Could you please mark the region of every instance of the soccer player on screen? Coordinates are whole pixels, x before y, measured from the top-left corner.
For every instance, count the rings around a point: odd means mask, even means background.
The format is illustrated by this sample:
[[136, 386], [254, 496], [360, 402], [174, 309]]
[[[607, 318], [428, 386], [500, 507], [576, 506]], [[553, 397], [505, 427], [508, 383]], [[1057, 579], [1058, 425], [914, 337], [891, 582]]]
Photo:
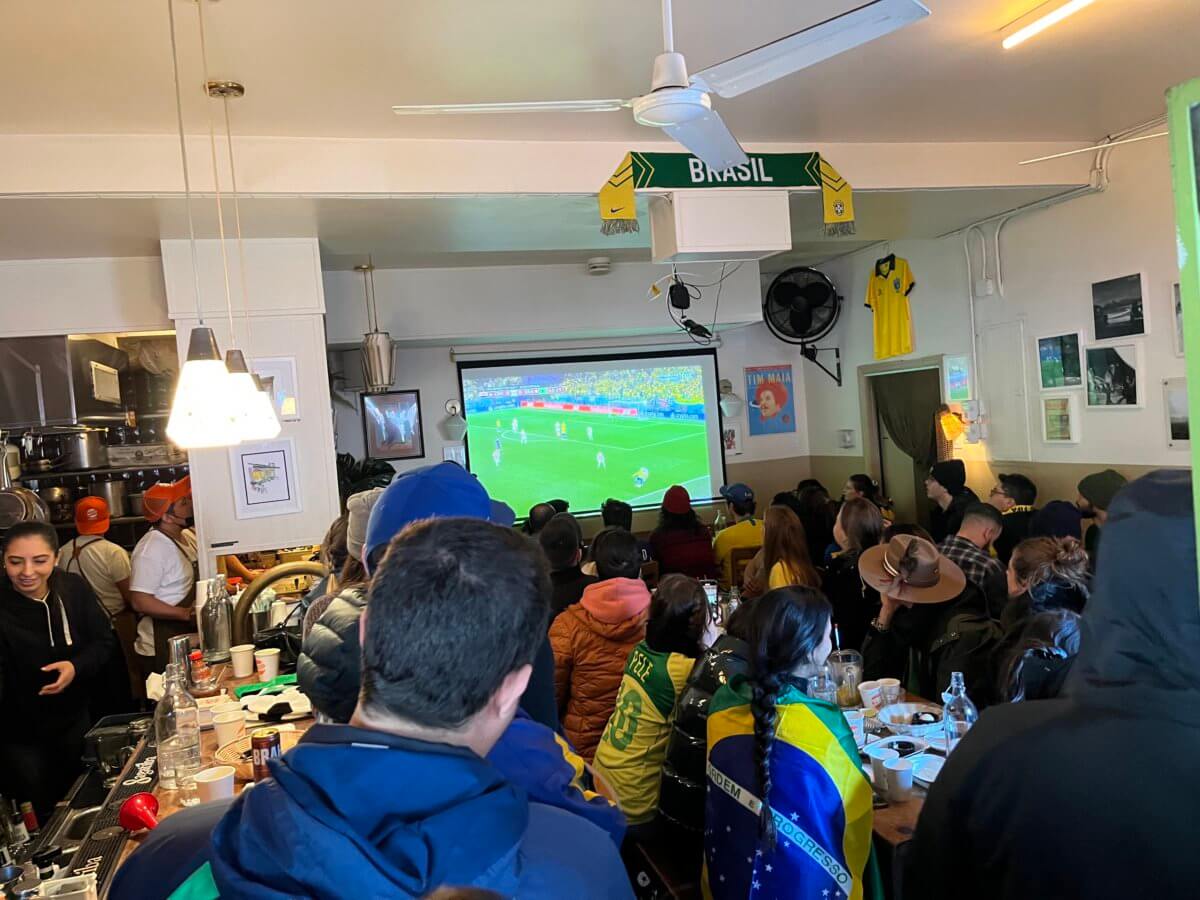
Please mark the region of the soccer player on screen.
[[606, 469], [606, 462], [605, 457], [603, 451], [598, 451], [596, 455], [596, 459], [597, 469]]
[[589, 425], [586, 430], [588, 440], [591, 441], [594, 439], [593, 431], [593, 427]]
[[554, 427], [556, 438], [562, 438], [562, 427], [561, 423], [556, 421], [554, 424]]
[[520, 444], [524, 445], [528, 444], [528, 436], [525, 430], [521, 428], [520, 433]]
[[518, 424], [518, 420], [515, 418], [513, 418], [511, 424], [513, 433], [515, 434], [519, 431]]
[[492, 452], [492, 458], [495, 466], [499, 467], [501, 463], [501, 450], [498, 445]]
[[640, 488], [644, 487], [649, 477], [648, 468], [642, 467], [633, 474], [633, 481], [635, 488]]

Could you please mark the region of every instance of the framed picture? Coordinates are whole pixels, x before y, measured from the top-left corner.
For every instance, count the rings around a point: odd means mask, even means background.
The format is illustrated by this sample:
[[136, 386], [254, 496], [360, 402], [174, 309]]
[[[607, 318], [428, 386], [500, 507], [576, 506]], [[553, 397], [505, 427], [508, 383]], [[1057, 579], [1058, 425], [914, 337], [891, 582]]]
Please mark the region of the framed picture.
[[241, 519], [293, 514], [302, 512], [294, 442], [289, 437], [270, 441], [242, 444], [229, 449], [236, 518]]
[[749, 436], [796, 432], [794, 401], [793, 370], [790, 364], [759, 367], [748, 367], [744, 370], [747, 395]]
[[961, 403], [970, 399], [970, 373], [969, 356], [945, 356], [943, 362], [945, 382], [945, 398], [947, 403]]
[[1043, 441], [1047, 443], [1078, 443], [1080, 439], [1080, 421], [1078, 411], [1078, 394], [1043, 395], [1041, 399], [1041, 412]]
[[1130, 409], [1144, 406], [1143, 387], [1140, 383], [1141, 373], [1143, 368], [1141, 360], [1142, 351], [1139, 343], [1130, 342], [1120, 344], [1100, 346], [1089, 346], [1086, 351], [1087, 391], [1087, 406], [1091, 409]]
[[1074, 387], [1079, 387], [1083, 384], [1080, 358], [1081, 336], [1077, 332], [1038, 338], [1037, 343], [1041, 390], [1058, 390]]
[[299, 421], [301, 417], [297, 383], [296, 364], [294, 357], [254, 358], [247, 363], [252, 373], [258, 375], [263, 382], [266, 390], [272, 396], [276, 411], [280, 421]]
[[424, 458], [425, 454], [418, 390], [406, 390], [374, 394], [361, 394], [362, 414], [367, 458], [387, 460]]
[[741, 424], [727, 421], [722, 423], [722, 443], [726, 455], [741, 455], [743, 452]]
[[1172, 283], [1172, 295], [1174, 315], [1174, 352], [1177, 357], [1184, 357], [1184, 351], [1183, 313], [1180, 283]]
[[1137, 273], [1094, 283], [1091, 285], [1095, 341], [1101, 341], [1145, 334], [1147, 332], [1143, 299], [1142, 276]]
[[1190, 449], [1190, 425], [1186, 379], [1181, 377], [1162, 380], [1166, 413], [1167, 431], [1167, 446], [1172, 449]]

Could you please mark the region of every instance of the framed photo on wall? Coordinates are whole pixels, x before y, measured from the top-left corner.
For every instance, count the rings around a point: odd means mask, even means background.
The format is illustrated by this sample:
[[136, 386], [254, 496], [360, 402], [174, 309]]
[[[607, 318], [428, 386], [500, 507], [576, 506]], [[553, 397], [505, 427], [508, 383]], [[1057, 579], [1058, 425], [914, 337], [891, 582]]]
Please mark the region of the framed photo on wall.
[[1167, 435], [1167, 448], [1186, 450], [1190, 449], [1190, 423], [1186, 379], [1181, 377], [1162, 380], [1166, 415]]
[[967, 355], [959, 356], [944, 356], [943, 361], [943, 369], [945, 382], [944, 389], [944, 395], [947, 403], [962, 403], [970, 399], [970, 361]]
[[1142, 278], [1140, 272], [1091, 284], [1094, 337], [1095, 341], [1102, 341], [1147, 334]]
[[1041, 397], [1041, 413], [1043, 442], [1050, 443], [1074, 444], [1080, 441], [1080, 420], [1078, 408], [1078, 393], [1046, 395]]
[[292, 514], [302, 512], [296, 464], [295, 444], [290, 437], [268, 441], [242, 444], [229, 449], [236, 518], [243, 519]]
[[1175, 357], [1184, 357], [1184, 340], [1182, 303], [1180, 283], [1176, 282], [1172, 284], [1171, 292], [1172, 296], [1174, 326], [1173, 331]]
[[1040, 377], [1040, 386], [1043, 391], [1079, 387], [1083, 384], [1080, 352], [1081, 342], [1079, 332], [1037, 338], [1038, 361]]
[[1088, 409], [1128, 409], [1144, 407], [1144, 386], [1140, 383], [1143, 369], [1141, 343], [1129, 342], [1100, 346], [1090, 346], [1086, 349], [1087, 403]]
[[273, 358], [258, 358], [249, 360], [248, 368], [264, 382], [264, 387], [272, 397], [276, 412], [281, 422], [300, 421], [300, 404], [299, 400], [295, 357], [275, 357]]
[[418, 390], [405, 390], [374, 394], [360, 394], [366, 453], [367, 458], [386, 460], [423, 458], [425, 454]]
[[742, 437], [742, 432], [740, 423], [725, 421], [721, 425], [722, 433], [722, 443], [726, 455], [741, 455], [743, 452]]

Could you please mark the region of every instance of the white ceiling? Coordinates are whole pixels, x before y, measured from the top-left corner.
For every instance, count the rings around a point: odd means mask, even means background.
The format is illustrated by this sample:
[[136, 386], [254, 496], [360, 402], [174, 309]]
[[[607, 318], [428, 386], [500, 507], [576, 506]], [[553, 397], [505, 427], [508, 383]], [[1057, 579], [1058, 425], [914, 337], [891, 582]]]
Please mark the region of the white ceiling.
[[[627, 114], [461, 117], [455, 120], [399, 119], [390, 113], [390, 104], [629, 97], [647, 90], [652, 57], [661, 49], [657, 0], [354, 0], [223, 0], [206, 4], [212, 76], [244, 81], [249, 93], [232, 108], [237, 133], [267, 135], [623, 140], [646, 136]], [[1164, 89], [1195, 74], [1200, 28], [1197, 0], [1102, 0], [1015, 51], [1001, 51], [998, 30], [1042, 0], [925, 0], [934, 15], [921, 23], [717, 107], [743, 141], [929, 141], [1091, 139], [1162, 113]], [[175, 128], [165, 3], [161, 0], [5, 0], [0, 18], [0, 133], [168, 133]], [[675, 11], [676, 43], [695, 70], [858, 5], [861, 0], [678, 0]], [[175, 0], [190, 99], [186, 112], [191, 132], [205, 131], [194, 2]]]
[[[641, 233], [608, 237], [600, 234], [595, 195], [529, 195], [410, 198], [248, 198], [240, 202], [245, 237], [320, 237], [323, 268], [347, 269], [371, 256], [379, 267], [444, 267], [474, 265], [581, 263], [593, 255], [607, 255], [615, 261], [649, 260], [649, 226], [641, 198]], [[0, 198], [0, 259], [21, 259], [159, 255], [159, 239], [187, 237], [186, 207], [182, 198]], [[977, 220], [1054, 194], [1059, 188], [1043, 187], [904, 191], [859, 191], [855, 197], [860, 233], [852, 239], [827, 239], [822, 236], [820, 201], [815, 191], [791, 195], [794, 251], [764, 262], [764, 272], [820, 261], [879, 240], [938, 236]], [[194, 200], [196, 234], [204, 239], [217, 234], [214, 201], [204, 197]], [[225, 220], [228, 228], [233, 218], [227, 203]]]

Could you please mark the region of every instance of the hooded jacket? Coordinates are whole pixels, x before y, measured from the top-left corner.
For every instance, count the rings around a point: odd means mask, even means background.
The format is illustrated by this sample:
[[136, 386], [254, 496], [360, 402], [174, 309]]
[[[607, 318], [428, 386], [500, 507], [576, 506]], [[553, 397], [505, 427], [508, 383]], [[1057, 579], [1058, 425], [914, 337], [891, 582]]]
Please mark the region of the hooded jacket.
[[1194, 766], [1200, 742], [1200, 614], [1190, 472], [1160, 469], [1125, 487], [1113, 503], [1103, 535], [1103, 556], [1082, 621], [1081, 647], [1059, 699], [988, 708], [951, 756], [931, 789], [904, 861], [903, 897], [920, 899], [1053, 897], [1057, 900], [1101, 900], [1134, 896], [1192, 897], [1200, 880], [1200, 860], [1188, 817], [1200, 802]]
[[[205, 816], [193, 816], [194, 827], [170, 831], [171, 853], [163, 852], [157, 833], [127, 862], [113, 888], [112, 897], [156, 895], [151, 886], [185, 881], [174, 897], [273, 900], [288, 898], [417, 898], [445, 885], [476, 887], [523, 898], [625, 898], [633, 896], [616, 847], [604, 832], [579, 816], [528, 801], [524, 793], [471, 751], [347, 726], [314, 726], [287, 755], [270, 763], [272, 777], [243, 792], [207, 836]], [[197, 855], [192, 848], [207, 841], [207, 849]], [[171, 872], [172, 861], [186, 870]]]
[[557, 705], [565, 736], [584, 759], [590, 762], [613, 709], [629, 653], [645, 637], [650, 595], [644, 583], [638, 579], [612, 578], [586, 587], [580, 602], [569, 607], [556, 618], [548, 633], [555, 658], [555, 682]]

